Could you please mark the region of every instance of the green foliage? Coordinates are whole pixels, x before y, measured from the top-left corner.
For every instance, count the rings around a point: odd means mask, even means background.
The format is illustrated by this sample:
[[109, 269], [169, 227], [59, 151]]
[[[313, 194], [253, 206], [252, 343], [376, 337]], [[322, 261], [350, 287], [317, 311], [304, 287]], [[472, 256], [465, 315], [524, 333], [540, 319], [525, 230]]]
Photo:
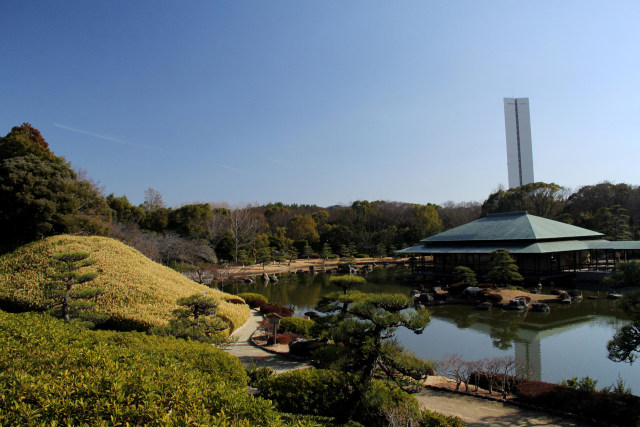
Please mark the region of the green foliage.
[[551, 219], [557, 219], [562, 213], [567, 196], [567, 189], [554, 183], [550, 183], [536, 182], [517, 187], [511, 188], [507, 191], [499, 190], [495, 193], [491, 194], [482, 206], [482, 211], [483, 215], [487, 213], [525, 211], [531, 214]]
[[257, 263], [262, 264], [262, 265], [264, 269], [265, 264], [267, 264], [272, 261], [272, 256], [271, 249], [268, 247], [263, 247], [258, 250], [258, 251], [256, 255], [256, 259]]
[[[354, 409], [351, 420], [369, 426], [406, 425], [419, 425], [431, 416], [435, 419], [437, 414], [421, 412], [416, 399], [398, 388], [375, 379], [364, 396], [360, 397], [357, 392], [357, 379], [348, 373], [322, 369], [308, 369], [291, 371], [275, 376], [270, 376], [258, 384], [262, 396], [275, 402], [281, 411], [297, 414], [321, 415], [333, 419], [337, 423], [343, 423], [347, 421], [350, 409]], [[456, 426], [464, 424], [451, 424]]]
[[640, 295], [636, 294], [624, 298], [622, 305], [625, 310], [632, 315], [632, 322], [624, 326], [617, 331], [607, 345], [608, 354], [608, 358], [615, 362], [627, 362], [631, 365], [637, 359], [640, 346]]
[[453, 272], [455, 282], [461, 282], [467, 285], [472, 286], [478, 284], [475, 272], [471, 268], [464, 266], [456, 266]]
[[266, 378], [258, 384], [261, 394], [264, 398], [274, 401], [280, 411], [301, 414], [320, 415], [342, 419], [346, 411], [345, 404], [353, 399], [353, 380], [350, 375], [335, 371], [320, 369], [300, 369], [286, 372], [279, 375]]
[[213, 213], [209, 204], [189, 204], [172, 211], [168, 215], [168, 227], [177, 232], [183, 236], [194, 239], [199, 239], [210, 240], [213, 236], [209, 225], [213, 218]]
[[326, 315], [316, 320], [323, 328], [326, 335], [340, 345], [320, 349], [313, 354], [320, 359], [321, 366], [353, 373], [357, 379], [358, 393], [362, 398], [370, 388], [374, 373], [378, 373], [407, 389], [413, 389], [417, 381], [423, 380], [429, 374], [433, 372], [433, 367], [429, 363], [420, 361], [412, 355], [405, 353], [403, 348], [391, 340], [397, 327], [404, 327], [415, 333], [421, 333], [431, 318], [425, 308], [406, 310], [414, 305], [412, 299], [404, 295], [396, 294], [364, 294], [357, 291], [346, 294], [336, 293], [324, 296], [315, 308]]
[[491, 253], [490, 270], [487, 275], [487, 279], [498, 285], [505, 285], [514, 282], [520, 282], [524, 280], [522, 276], [518, 271], [518, 267], [513, 258], [509, 255], [509, 251], [506, 249], [497, 249]]
[[89, 252], [66, 252], [53, 255], [54, 272], [50, 276], [51, 281], [47, 284], [50, 296], [49, 313], [61, 318], [66, 322], [80, 318], [82, 325], [89, 328], [94, 327], [96, 322], [106, 321], [109, 316], [90, 311], [95, 307], [96, 303], [90, 300], [104, 293], [102, 289], [86, 286], [97, 277], [97, 272], [80, 271], [81, 269], [93, 265], [97, 261], [89, 259]]
[[270, 402], [249, 396], [246, 391], [247, 377], [238, 359], [209, 345], [130, 332], [87, 331], [41, 314], [27, 313], [16, 315], [0, 312], [0, 403], [0, 425], [147, 425], [283, 425]]
[[638, 348], [640, 348], [640, 321], [636, 315], [636, 319], [631, 323], [620, 328], [614, 335], [607, 345], [608, 354], [608, 358], [616, 362], [627, 362], [632, 365], [638, 356]]
[[596, 391], [597, 380], [594, 380], [587, 376], [582, 378], [573, 377], [566, 380], [562, 380], [561, 385], [570, 387], [570, 388], [581, 391], [592, 392]]
[[289, 332], [298, 335], [302, 335], [309, 338], [313, 338], [319, 335], [318, 326], [314, 320], [296, 317], [286, 317], [281, 319], [280, 318], [279, 329], [282, 332]]
[[332, 276], [329, 281], [332, 284], [342, 289], [345, 295], [347, 291], [359, 285], [366, 283], [366, 279], [364, 277], [355, 275], [340, 275], [338, 276]]
[[177, 303], [181, 308], [174, 310], [174, 317], [169, 322], [168, 326], [155, 328], [151, 332], [160, 335], [168, 335], [184, 339], [192, 340], [222, 346], [226, 345], [228, 342], [226, 335], [222, 333], [231, 326], [227, 322], [216, 316], [216, 311], [219, 304], [218, 300], [212, 297], [208, 297], [202, 294], [196, 294], [191, 296], [178, 299]]
[[420, 426], [425, 427], [465, 427], [466, 425], [460, 418], [453, 416], [449, 416], [433, 411], [424, 408], [421, 412]]
[[263, 366], [257, 366], [252, 358], [249, 365], [250, 366], [246, 367], [246, 372], [249, 379], [248, 384], [253, 387], [258, 387], [262, 382], [267, 380], [275, 375], [275, 371], [269, 367]]
[[611, 393], [623, 395], [632, 395], [632, 391], [631, 387], [628, 387], [626, 383], [622, 377], [618, 373], [618, 377], [615, 383], [609, 386], [604, 387], [601, 391], [607, 393]]
[[322, 259], [326, 261], [328, 259], [333, 255], [332, 252], [331, 246], [327, 243], [324, 243], [320, 255]]
[[50, 235], [68, 232], [82, 232], [86, 234], [106, 234], [111, 212], [99, 191], [90, 182], [78, 178], [64, 158], [55, 156], [48, 148], [47, 144], [37, 130], [26, 123], [19, 127], [14, 127], [6, 137], [0, 139], [0, 227], [3, 231], [0, 252], [5, 252], [25, 243]]
[[624, 287], [637, 286], [640, 282], [640, 260], [632, 260], [624, 262], [619, 262], [614, 273], [603, 281], [606, 285], [617, 287]]
[[241, 293], [237, 296], [243, 299], [253, 308], [256, 306], [255, 302], [257, 301], [261, 301], [265, 303], [269, 302], [268, 301], [267, 297], [261, 294], [246, 292], [245, 293]]
[[296, 216], [292, 217], [288, 224], [287, 231], [287, 236], [294, 240], [305, 240], [309, 242], [317, 242], [319, 239], [319, 235], [317, 229], [317, 224], [314, 218], [310, 215]]

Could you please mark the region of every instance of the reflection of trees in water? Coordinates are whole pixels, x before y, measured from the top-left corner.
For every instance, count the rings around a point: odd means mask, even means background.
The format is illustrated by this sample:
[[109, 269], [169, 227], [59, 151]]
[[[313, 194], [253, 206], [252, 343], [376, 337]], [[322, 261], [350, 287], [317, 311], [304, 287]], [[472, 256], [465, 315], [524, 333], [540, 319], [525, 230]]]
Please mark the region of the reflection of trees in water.
[[500, 312], [501, 316], [496, 316], [490, 326], [490, 338], [491, 336], [493, 346], [501, 350], [506, 350], [510, 349], [519, 332], [521, 323], [524, 321], [527, 315], [527, 311], [514, 311], [510, 312]]

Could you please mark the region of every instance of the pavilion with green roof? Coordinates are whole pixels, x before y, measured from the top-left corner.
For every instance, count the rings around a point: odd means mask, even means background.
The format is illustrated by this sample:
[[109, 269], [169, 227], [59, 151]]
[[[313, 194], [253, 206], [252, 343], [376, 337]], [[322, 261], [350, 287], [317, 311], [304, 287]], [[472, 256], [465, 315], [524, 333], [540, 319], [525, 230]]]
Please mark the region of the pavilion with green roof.
[[630, 257], [637, 257], [640, 253], [640, 241], [609, 241], [603, 239], [604, 234], [597, 232], [522, 212], [490, 213], [485, 217], [422, 240], [420, 245], [403, 249], [398, 253], [420, 258], [413, 265], [414, 273], [436, 276], [449, 276], [454, 268], [461, 265], [469, 267], [481, 276], [489, 271], [490, 252], [502, 248], [508, 250], [517, 263], [521, 274], [530, 279], [542, 279], [572, 274], [580, 270], [609, 270], [615, 267], [616, 261]]

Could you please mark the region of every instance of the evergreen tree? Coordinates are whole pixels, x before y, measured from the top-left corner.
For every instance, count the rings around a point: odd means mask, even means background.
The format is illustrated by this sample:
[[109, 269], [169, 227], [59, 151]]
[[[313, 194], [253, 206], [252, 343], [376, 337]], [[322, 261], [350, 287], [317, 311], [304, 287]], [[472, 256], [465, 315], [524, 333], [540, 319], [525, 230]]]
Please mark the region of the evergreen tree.
[[89, 311], [97, 304], [92, 300], [103, 293], [102, 289], [86, 286], [97, 277], [97, 272], [80, 272], [80, 269], [93, 265], [96, 261], [89, 259], [89, 254], [85, 252], [68, 252], [53, 255], [55, 272], [50, 276], [51, 280], [48, 285], [51, 299], [50, 308], [50, 314], [63, 318], [65, 322], [69, 322], [73, 319], [81, 319], [77, 322], [86, 327], [93, 327], [98, 322], [106, 320], [108, 316]]
[[339, 276], [333, 276], [329, 279], [330, 283], [342, 289], [345, 295], [346, 295], [349, 290], [359, 285], [366, 283], [366, 279], [364, 277], [355, 275], [341, 275]]
[[518, 267], [513, 258], [509, 255], [509, 251], [506, 249], [497, 249], [491, 253], [491, 262], [490, 260], [491, 269], [487, 275], [487, 279], [498, 285], [507, 284], [514, 282], [520, 282], [524, 280], [523, 276], [518, 271]]
[[321, 257], [323, 260], [323, 264], [332, 254], [331, 250], [331, 246], [327, 243], [324, 243], [324, 244], [321, 251]]
[[318, 358], [322, 367], [351, 373], [356, 379], [356, 390], [353, 401], [344, 403], [354, 414], [371, 385], [374, 373], [379, 374], [406, 390], [415, 390], [419, 382], [434, 372], [432, 366], [401, 347], [393, 338], [395, 332], [398, 327], [404, 327], [417, 334], [422, 332], [430, 320], [429, 312], [425, 308], [407, 309], [413, 306], [413, 299], [399, 294], [364, 294], [357, 291], [345, 294], [337, 293], [324, 296], [315, 308], [326, 315], [317, 320], [323, 329], [326, 336], [334, 340], [337, 345], [332, 345], [315, 352], [314, 357]]
[[169, 335], [184, 339], [193, 340], [221, 346], [228, 344], [228, 340], [222, 332], [231, 326], [226, 321], [216, 315], [219, 302], [211, 297], [207, 297], [204, 293], [178, 299], [177, 304], [181, 307], [173, 311], [173, 317], [169, 322], [168, 326], [153, 329], [153, 333], [160, 335]]
[[454, 276], [454, 281], [463, 283], [472, 286], [478, 284], [476, 274], [471, 268], [464, 266], [458, 266], [454, 268], [453, 274]]

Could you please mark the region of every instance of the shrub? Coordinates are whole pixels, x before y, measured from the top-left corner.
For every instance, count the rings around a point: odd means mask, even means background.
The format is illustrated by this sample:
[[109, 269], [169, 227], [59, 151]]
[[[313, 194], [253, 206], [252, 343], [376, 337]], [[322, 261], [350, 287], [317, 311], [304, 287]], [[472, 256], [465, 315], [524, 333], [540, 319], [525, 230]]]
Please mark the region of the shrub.
[[292, 314], [289, 308], [281, 306], [280, 304], [274, 303], [270, 303], [260, 306], [260, 312], [264, 315], [268, 315], [266, 314], [274, 313], [279, 315], [283, 317], [291, 317]]
[[459, 418], [454, 416], [449, 416], [433, 411], [424, 408], [421, 412], [420, 422], [420, 426], [425, 427], [463, 427], [467, 425]]
[[486, 295], [485, 300], [492, 303], [493, 304], [497, 304], [501, 302], [502, 302], [503, 298], [501, 295], [497, 294], [489, 293], [490, 294]]
[[289, 345], [294, 339], [299, 338], [303, 338], [303, 336], [290, 333], [291, 332], [284, 332], [282, 333], [278, 332], [277, 338], [277, 342], [278, 344], [282, 344]]
[[370, 255], [369, 254], [359, 253], [355, 255], [355, 258], [363, 259], [364, 258], [370, 258]]
[[349, 374], [341, 373], [337, 371], [317, 369], [303, 369], [286, 372], [266, 379], [259, 384], [259, 390], [264, 398], [274, 401], [280, 411], [298, 414], [320, 415], [332, 417], [342, 417], [345, 412], [345, 403], [352, 397], [353, 389], [353, 380]]
[[281, 331], [288, 332], [310, 338], [317, 336], [318, 328], [317, 324], [313, 320], [295, 317], [281, 318], [279, 327]]
[[594, 380], [587, 376], [581, 378], [573, 377], [567, 380], [562, 380], [561, 385], [569, 387], [576, 390], [585, 391], [596, 391], [597, 380]]
[[210, 345], [135, 332], [87, 331], [42, 314], [32, 313], [9, 314], [0, 311], [0, 393], [0, 425], [103, 425], [107, 424], [226, 425], [237, 423], [248, 425], [283, 425], [272, 405], [263, 399], [252, 397], [246, 394], [247, 374], [238, 359]]
[[256, 293], [252, 293], [246, 292], [248, 293], [241, 293], [237, 295], [237, 296], [241, 298], [252, 308], [258, 307], [257, 306], [257, 302], [260, 301], [267, 303], [268, 299], [263, 295]]
[[242, 299], [234, 298], [229, 298], [231, 299], [227, 299], [226, 301], [231, 304], [245, 304], [245, 300], [244, 302]]
[[599, 392], [591, 392], [574, 389], [562, 385], [533, 381], [526, 381], [517, 386], [516, 393], [517, 399], [522, 402], [543, 407], [547, 409], [574, 413], [583, 417], [595, 419], [607, 424], [628, 425], [638, 425], [640, 421], [640, 397], [630, 395]]

